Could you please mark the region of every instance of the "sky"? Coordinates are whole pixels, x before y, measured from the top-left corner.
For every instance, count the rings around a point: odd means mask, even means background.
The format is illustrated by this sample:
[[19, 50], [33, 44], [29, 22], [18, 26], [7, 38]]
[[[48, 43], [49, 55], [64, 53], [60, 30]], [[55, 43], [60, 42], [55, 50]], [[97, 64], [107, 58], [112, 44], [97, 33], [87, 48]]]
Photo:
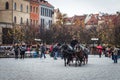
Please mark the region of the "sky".
[[92, 14], [90, 13], [96, 14], [100, 12], [104, 13], [113, 14], [117, 12], [118, 11], [120, 11], [120, 0], [45, 0], [47, 1], [55, 7], [55, 9], [59, 8], [59, 9], [62, 13], [66, 13], [67, 15], [67, 16], [71, 17], [75, 15]]

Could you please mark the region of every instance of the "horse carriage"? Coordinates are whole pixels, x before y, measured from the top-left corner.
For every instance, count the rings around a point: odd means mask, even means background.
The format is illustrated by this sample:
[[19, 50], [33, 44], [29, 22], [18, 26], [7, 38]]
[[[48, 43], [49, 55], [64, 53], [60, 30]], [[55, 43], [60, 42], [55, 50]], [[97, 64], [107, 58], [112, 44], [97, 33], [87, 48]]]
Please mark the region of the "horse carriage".
[[70, 45], [64, 44], [65, 45], [61, 45], [63, 46], [61, 47], [64, 61], [64, 65], [66, 66], [69, 65], [70, 67], [71, 63], [75, 63], [75, 66], [79, 66], [77, 65], [81, 66], [83, 64], [87, 64], [87, 62], [88, 58], [87, 60], [88, 56], [87, 58], [88, 54], [85, 53], [83, 48], [79, 45], [76, 46], [74, 50]]

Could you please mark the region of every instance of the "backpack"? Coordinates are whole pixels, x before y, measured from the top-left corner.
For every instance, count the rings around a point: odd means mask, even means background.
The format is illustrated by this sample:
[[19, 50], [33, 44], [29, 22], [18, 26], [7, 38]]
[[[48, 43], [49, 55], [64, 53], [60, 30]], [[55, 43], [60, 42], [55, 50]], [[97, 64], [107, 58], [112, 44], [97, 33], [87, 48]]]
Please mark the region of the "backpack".
[[20, 47], [22, 48], [19, 50], [24, 51], [26, 50], [25, 47]]
[[85, 48], [84, 49], [84, 53], [87, 54], [88, 54], [88, 50]]

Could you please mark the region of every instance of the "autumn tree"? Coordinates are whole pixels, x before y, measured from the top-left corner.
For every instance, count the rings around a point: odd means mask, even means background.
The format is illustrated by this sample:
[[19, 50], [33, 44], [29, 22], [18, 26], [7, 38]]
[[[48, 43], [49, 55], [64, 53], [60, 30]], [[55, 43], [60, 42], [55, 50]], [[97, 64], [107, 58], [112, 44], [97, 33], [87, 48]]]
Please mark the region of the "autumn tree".
[[[115, 45], [115, 41], [116, 43], [115, 38], [116, 37], [115, 34], [116, 30], [115, 32], [115, 28], [116, 20], [114, 25], [114, 17], [113, 19], [109, 18], [104, 22], [102, 23], [97, 27], [98, 31], [98, 36], [101, 42], [102, 43], [111, 45]], [[109, 15], [108, 14], [108, 16], [109, 16]]]
[[65, 24], [66, 22], [65, 18], [66, 19], [67, 18], [67, 14], [58, 13], [56, 18], [57, 20], [56, 24], [59, 26], [61, 26]]
[[113, 30], [114, 30], [114, 37], [115, 35], [114, 39], [115, 45], [120, 47], [120, 12], [117, 12], [117, 16], [114, 21], [114, 24], [115, 26]]
[[20, 26], [16, 24], [14, 24], [13, 28], [12, 28], [8, 31], [8, 35], [11, 36], [13, 36], [13, 44], [17, 42], [17, 43], [22, 41], [23, 39], [24, 33], [22, 31], [21, 26]]
[[53, 24], [50, 28], [50, 29], [52, 32], [51, 31], [52, 35], [52, 38], [54, 42], [62, 42], [67, 41], [66, 37], [67, 39], [69, 35], [68, 33], [69, 33], [68, 29], [66, 25], [66, 20], [67, 14], [58, 13], [57, 16], [57, 20], [56, 24]]
[[39, 38], [40, 32], [39, 26], [31, 25], [25, 25], [21, 27], [22, 29], [23, 34], [24, 32], [24, 36], [22, 37], [24, 37], [23, 41], [30, 44], [35, 43], [35, 39], [34, 41], [35, 38]]
[[12, 44], [13, 42], [13, 35], [9, 35], [9, 32], [13, 31], [12, 30], [12, 28], [2, 28], [2, 33], [3, 31], [2, 37], [2, 41], [3, 39], [2, 44]]
[[9, 34], [8, 35], [13, 37], [13, 44], [16, 43], [22, 43], [20, 42], [30, 43], [34, 42], [34, 40], [39, 34], [39, 27], [36, 27], [32, 25], [31, 26], [29, 25], [23, 25], [25, 24], [21, 25], [14, 24], [13, 28], [11, 28], [8, 32]]

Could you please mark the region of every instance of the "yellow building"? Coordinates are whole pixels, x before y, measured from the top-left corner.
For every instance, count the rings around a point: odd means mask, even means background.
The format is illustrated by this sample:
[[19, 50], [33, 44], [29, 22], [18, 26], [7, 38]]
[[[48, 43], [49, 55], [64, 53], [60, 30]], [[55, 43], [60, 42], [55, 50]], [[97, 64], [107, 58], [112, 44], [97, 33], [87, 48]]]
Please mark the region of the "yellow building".
[[1, 35], [5, 34], [3, 32], [3, 28], [12, 28], [13, 26], [13, 24], [19, 24], [17, 25], [26, 24], [27, 23], [28, 25], [30, 18], [30, 4], [29, 0], [0, 0], [0, 43], [1, 45], [3, 41], [2, 37], [4, 37]]

